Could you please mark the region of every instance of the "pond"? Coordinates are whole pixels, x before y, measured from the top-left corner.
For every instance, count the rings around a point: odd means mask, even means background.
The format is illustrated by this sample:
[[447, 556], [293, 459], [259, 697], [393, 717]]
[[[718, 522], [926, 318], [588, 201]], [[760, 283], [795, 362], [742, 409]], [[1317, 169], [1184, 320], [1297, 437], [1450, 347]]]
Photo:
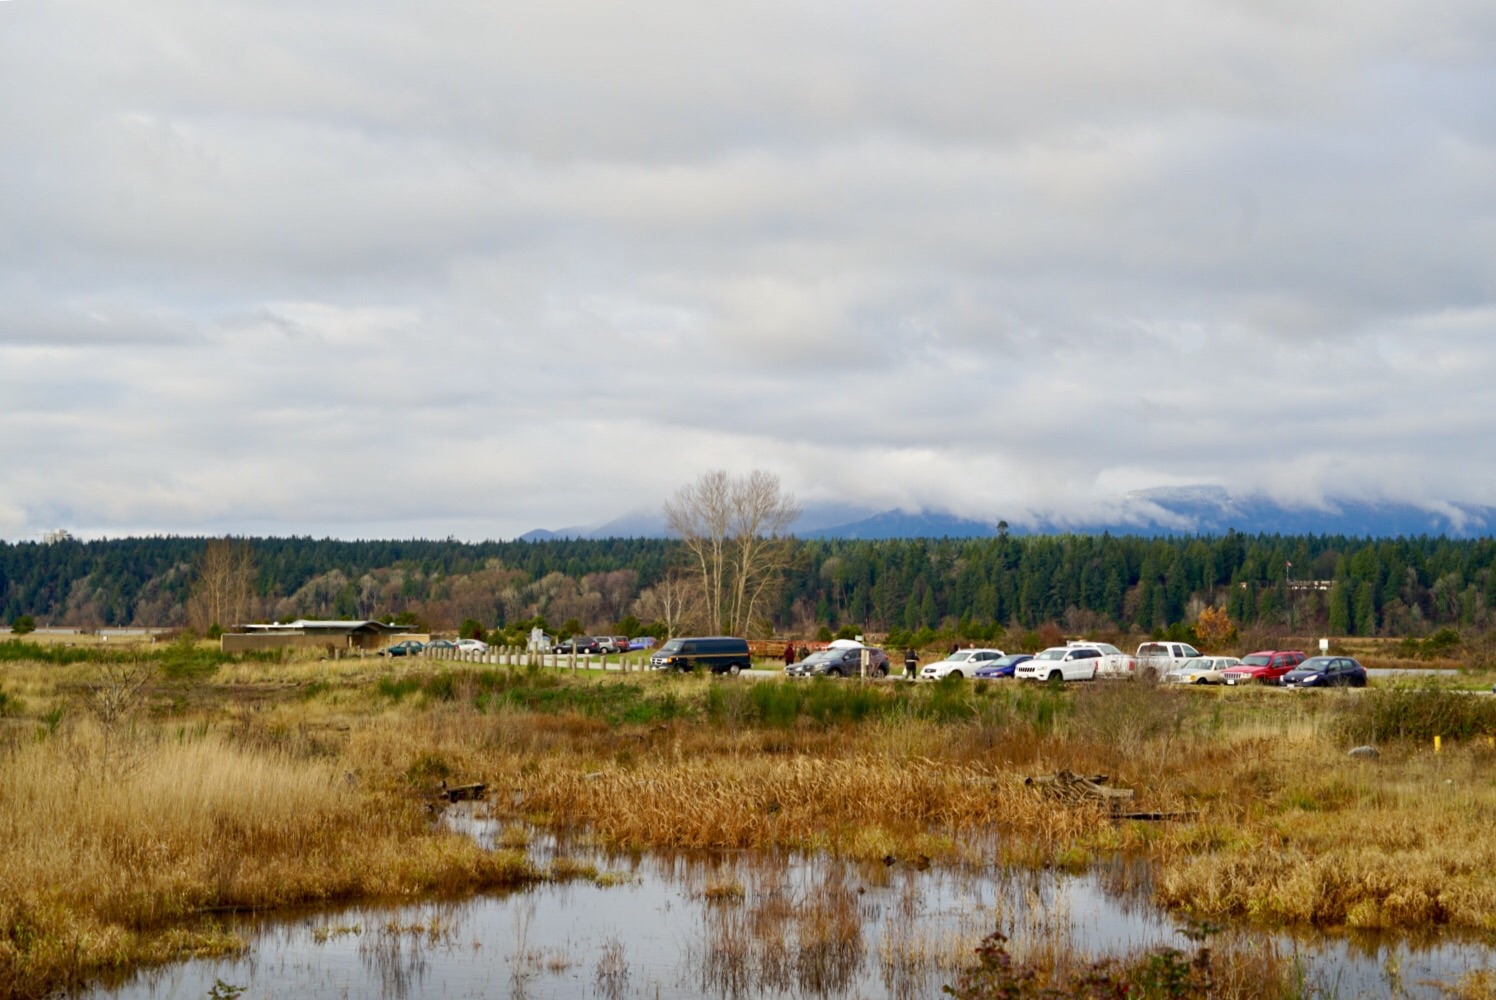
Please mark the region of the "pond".
[[[251, 942], [247, 954], [228, 959], [190, 961], [147, 972], [89, 995], [100, 998], [192, 998], [242, 996], [249, 998], [573, 998], [911, 998], [939, 996], [987, 932], [1000, 927], [1016, 951], [1052, 949], [1100, 956], [1164, 944], [1192, 950], [1172, 919], [1148, 902], [1147, 867], [1118, 860], [1082, 875], [932, 867], [919, 858], [866, 863], [782, 853], [748, 852], [682, 855], [620, 855], [563, 843], [466, 813], [455, 813], [453, 823], [484, 841], [523, 836], [537, 862], [563, 857], [595, 864], [603, 876], [451, 901], [328, 910], [241, 920], [233, 926]], [[1224, 934], [1299, 958], [1308, 982], [1329, 997], [1442, 996], [1433, 980], [1452, 983], [1468, 970], [1496, 967], [1493, 941], [1294, 938], [1236, 930]]]

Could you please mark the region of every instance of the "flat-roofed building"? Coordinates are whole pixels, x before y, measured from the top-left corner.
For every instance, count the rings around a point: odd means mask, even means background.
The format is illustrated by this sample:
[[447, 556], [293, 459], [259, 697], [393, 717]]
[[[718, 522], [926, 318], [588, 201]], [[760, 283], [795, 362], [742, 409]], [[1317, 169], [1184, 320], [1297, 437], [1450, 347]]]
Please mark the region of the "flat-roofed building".
[[388, 645], [398, 637], [406, 637], [415, 632], [415, 626], [388, 624], [372, 620], [355, 621], [299, 619], [290, 623], [251, 624], [238, 626], [235, 631], [223, 633], [221, 640], [223, 651], [230, 652], [284, 648], [313, 648], [378, 650]]

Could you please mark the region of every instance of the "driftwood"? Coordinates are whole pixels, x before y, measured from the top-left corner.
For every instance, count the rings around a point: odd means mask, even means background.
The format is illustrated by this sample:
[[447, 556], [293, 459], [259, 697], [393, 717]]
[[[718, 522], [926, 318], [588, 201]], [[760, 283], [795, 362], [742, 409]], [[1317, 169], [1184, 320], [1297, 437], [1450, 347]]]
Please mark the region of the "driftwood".
[[1052, 775], [1026, 777], [1025, 785], [1037, 788], [1047, 796], [1071, 804], [1093, 801], [1104, 802], [1109, 806], [1112, 820], [1123, 820], [1159, 821], [1191, 818], [1197, 815], [1197, 811], [1122, 811], [1122, 804], [1134, 799], [1134, 790], [1107, 786], [1108, 775], [1079, 776], [1064, 769]]
[[448, 786], [444, 779], [440, 784], [437, 795], [438, 799], [449, 802], [476, 800], [482, 799], [486, 792], [486, 783], [474, 783], [457, 786]]
[[1089, 800], [1105, 801], [1116, 807], [1117, 802], [1133, 798], [1135, 792], [1131, 789], [1112, 788], [1106, 785], [1108, 775], [1079, 776], [1064, 769], [1051, 775], [1027, 777], [1024, 785], [1036, 787], [1046, 796], [1070, 803], [1077, 803]]

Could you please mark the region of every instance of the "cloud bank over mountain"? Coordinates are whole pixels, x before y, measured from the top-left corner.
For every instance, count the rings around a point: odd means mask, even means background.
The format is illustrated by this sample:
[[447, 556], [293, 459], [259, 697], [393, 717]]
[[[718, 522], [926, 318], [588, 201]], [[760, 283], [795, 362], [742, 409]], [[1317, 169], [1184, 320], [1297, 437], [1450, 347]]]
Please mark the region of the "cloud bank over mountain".
[[1310, 0], [1296, 5], [1084, 2], [1065, 6], [609, 3], [423, 5], [61, 2], [0, 6], [0, 236], [0, 538], [32, 538], [55, 526], [86, 536], [149, 532], [489, 538], [651, 509], [706, 468], [771, 469], [805, 502], [1072, 525], [1106, 521], [1130, 491], [1204, 483], [1293, 507], [1395, 502], [1449, 517], [1452, 503], [1496, 505], [1490, 375], [1496, 368], [1496, 11], [1475, 0]]

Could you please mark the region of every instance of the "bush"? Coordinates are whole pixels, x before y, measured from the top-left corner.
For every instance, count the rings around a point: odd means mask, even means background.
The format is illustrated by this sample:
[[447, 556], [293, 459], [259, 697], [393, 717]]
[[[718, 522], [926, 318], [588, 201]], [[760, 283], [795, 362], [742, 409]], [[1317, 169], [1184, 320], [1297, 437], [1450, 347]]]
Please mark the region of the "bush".
[[1435, 736], [1454, 739], [1467, 739], [1496, 733], [1496, 700], [1467, 693], [1427, 686], [1416, 689], [1375, 689], [1354, 700], [1342, 722], [1342, 731], [1347, 738], [1358, 743], [1372, 743], [1389, 740], [1429, 741]]
[[1095, 740], [1098, 744], [1109, 748], [1122, 759], [1135, 757], [1148, 745], [1160, 740], [1168, 741], [1178, 737], [1200, 705], [1200, 699], [1159, 685], [1134, 682], [1090, 684], [1074, 692], [1072, 724], [1068, 732]]
[[1399, 655], [1406, 658], [1430, 659], [1451, 658], [1458, 652], [1462, 644], [1462, 638], [1456, 630], [1444, 626], [1422, 641], [1412, 636], [1403, 639], [1398, 648]]
[[223, 662], [230, 661], [232, 657], [217, 650], [203, 649], [198, 646], [190, 630], [159, 653], [161, 671], [166, 677], [176, 680], [200, 680], [211, 676]]
[[14, 636], [23, 636], [35, 631], [35, 621], [32, 615], [26, 614], [22, 614], [13, 619], [11, 625], [11, 631]]

